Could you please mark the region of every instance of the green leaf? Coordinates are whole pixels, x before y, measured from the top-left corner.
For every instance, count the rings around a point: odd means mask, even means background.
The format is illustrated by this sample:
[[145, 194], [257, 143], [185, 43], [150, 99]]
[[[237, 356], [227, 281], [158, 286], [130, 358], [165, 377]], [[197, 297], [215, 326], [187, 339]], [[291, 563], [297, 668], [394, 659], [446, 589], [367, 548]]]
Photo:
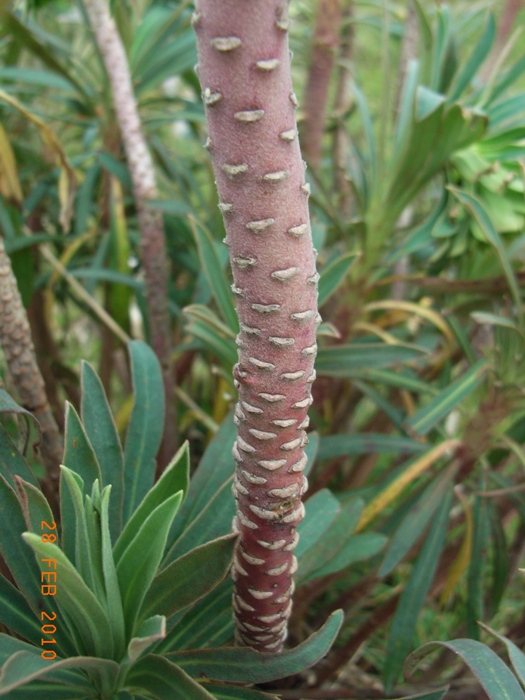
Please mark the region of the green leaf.
[[473, 639], [479, 639], [479, 628], [478, 621], [484, 618], [485, 602], [486, 593], [484, 583], [486, 573], [490, 531], [489, 510], [486, 498], [476, 495], [473, 508], [474, 520], [472, 550], [468, 569], [466, 610], [467, 626], [467, 632]]
[[209, 593], [225, 578], [229, 571], [237, 538], [235, 535], [230, 534], [197, 547], [174, 561], [155, 577], [147, 594], [142, 609], [141, 615], [149, 615], [153, 613], [159, 613], [169, 618], [180, 610], [192, 604]]
[[387, 386], [391, 386], [400, 388], [419, 393], [436, 393], [433, 387], [429, 384], [420, 380], [411, 372], [405, 368], [397, 372], [381, 369], [356, 369], [349, 373], [349, 378], [365, 379], [371, 381], [376, 381]]
[[153, 483], [155, 471], [155, 458], [159, 448], [164, 428], [164, 391], [159, 363], [152, 349], [142, 341], [132, 341], [129, 346], [131, 359], [135, 400], [126, 439], [124, 459], [124, 474], [125, 492], [123, 510], [123, 525], [129, 520], [135, 509], [147, 494]]
[[182, 669], [164, 657], [150, 654], [136, 662], [129, 675], [129, 682], [134, 686], [150, 692], [159, 700], [214, 700], [213, 696], [204, 689], [201, 685], [196, 682]]
[[355, 82], [353, 87], [356, 103], [363, 125], [367, 148], [367, 154], [369, 161], [369, 175], [367, 185], [372, 190], [375, 184], [377, 164], [376, 143], [375, 139], [373, 122], [368, 104], [363, 93]]
[[33, 653], [38, 653], [38, 650], [33, 645], [15, 638], [4, 633], [0, 633], [0, 666], [4, 664], [12, 655], [19, 651], [24, 650]]
[[82, 481], [82, 493], [85, 495], [90, 493], [93, 482], [98, 479], [100, 484], [102, 481], [100, 467], [93, 449], [78, 415], [75, 409], [70, 403], [66, 403], [66, 415], [65, 442], [63, 464], [70, 470], [78, 475]]
[[54, 521], [54, 517], [48, 502], [40, 489], [25, 481], [18, 476], [15, 476], [16, 491], [22, 508], [28, 529], [33, 532], [40, 534], [42, 531], [42, 520], [51, 525]]
[[485, 312], [473, 312], [469, 315], [477, 322], [475, 323], [497, 326], [513, 330], [517, 333], [524, 336], [516, 324], [508, 317]]
[[27, 482], [31, 483], [34, 487], [38, 487], [38, 482], [22, 456], [2, 425], [0, 423], [0, 461], [2, 468], [2, 472], [8, 484], [15, 489], [15, 475], [19, 476]]
[[423, 351], [396, 345], [392, 345], [370, 342], [372, 343], [354, 343], [350, 345], [343, 345], [321, 348], [318, 353], [316, 361], [316, 370], [319, 375], [337, 377], [351, 377], [356, 369], [365, 370], [372, 368], [383, 368], [403, 363], [421, 357]]
[[[32, 700], [36, 697], [40, 700], [86, 700], [93, 697], [91, 689], [87, 689], [80, 687], [77, 688], [70, 685], [66, 685], [48, 681], [44, 677], [43, 679], [30, 682], [29, 684], [15, 690], [10, 693], [12, 700]], [[61, 671], [56, 672], [58, 678]], [[79, 670], [78, 674], [83, 673]]]
[[308, 434], [309, 441], [304, 449], [305, 454], [307, 458], [307, 463], [302, 473], [306, 476], [309, 474], [316, 460], [319, 447], [319, 436], [318, 432], [314, 431]]
[[223, 330], [227, 327], [222, 327], [222, 323], [218, 321], [213, 312], [209, 309], [204, 315], [202, 312], [203, 307], [199, 305], [193, 305], [185, 309], [185, 315], [190, 317], [191, 321], [186, 328], [188, 334], [199, 339], [203, 348], [210, 351], [220, 359], [226, 366], [230, 370], [237, 360], [237, 351], [232, 337]]
[[479, 623], [487, 632], [497, 638], [505, 645], [513, 668], [519, 680], [521, 681], [522, 685], [525, 685], [525, 655], [511, 640], [495, 631], [483, 623]]
[[14, 586], [2, 575], [0, 575], [0, 622], [11, 630], [34, 644], [40, 644], [42, 636], [41, 627], [37, 620], [36, 614], [31, 608], [26, 599], [18, 589]]
[[206, 689], [218, 700], [278, 700], [277, 696], [268, 694], [260, 691], [247, 688], [221, 685], [206, 683]]
[[251, 683], [263, 683], [283, 678], [303, 671], [319, 662], [328, 652], [336, 638], [343, 621], [343, 613], [339, 610], [332, 613], [324, 625], [304, 642], [291, 650], [286, 650], [279, 653], [259, 653], [252, 649], [227, 647], [215, 649], [207, 649], [176, 652], [171, 652], [166, 656], [186, 671], [193, 677], [210, 679], [220, 681]]
[[110, 496], [112, 492], [112, 486], [108, 485], [102, 492], [100, 509], [101, 559], [107, 614], [114, 634], [115, 644], [115, 657], [119, 659], [123, 656], [125, 647], [125, 622], [122, 601], [111, 540], [109, 515], [110, 507]]
[[412, 119], [413, 107], [418, 81], [420, 77], [420, 62], [411, 58], [407, 64], [399, 104], [398, 116], [395, 137], [395, 154], [402, 152], [402, 149], [406, 147], [406, 141], [409, 134]]
[[405, 674], [411, 675], [423, 657], [438, 648], [444, 647], [463, 659], [473, 672], [491, 700], [525, 700], [525, 696], [518, 682], [509, 669], [493, 651], [483, 644], [475, 640], [467, 639], [460, 639], [449, 642], [431, 642], [424, 645], [412, 653], [408, 658], [405, 664]]
[[189, 525], [202, 511], [217, 492], [233, 475], [233, 466], [231, 450], [238, 430], [233, 422], [233, 409], [224, 420], [219, 429], [208, 445], [195, 472], [192, 477], [186, 498], [179, 511], [169, 536], [168, 546], [171, 547]]
[[487, 19], [486, 27], [479, 41], [474, 48], [467, 60], [463, 62], [463, 68], [456, 75], [451, 86], [448, 98], [451, 102], [459, 99], [463, 92], [468, 87], [475, 75], [483, 64], [489, 53], [495, 37], [495, 26], [493, 14], [489, 13]]
[[42, 41], [29, 23], [22, 21], [15, 12], [2, 13], [2, 22], [9, 33], [16, 37], [17, 42], [26, 50], [32, 53], [56, 75], [57, 81], [60, 75], [64, 81], [64, 89], [67, 85], [71, 89], [76, 89], [85, 100], [87, 96], [83, 86], [71, 74], [56, 58], [56, 51], [54, 51]]
[[373, 557], [383, 548], [388, 540], [386, 536], [379, 533], [374, 533], [370, 532], [349, 537], [334, 557], [323, 566], [316, 570], [309, 580], [326, 576], [342, 571], [355, 562], [362, 561]]
[[86, 362], [82, 362], [81, 371], [81, 415], [85, 431], [92, 446], [99, 464], [102, 478], [101, 486], [111, 484], [112, 488], [111, 494], [112, 506], [110, 513], [110, 531], [114, 542], [120, 533], [121, 525], [124, 482], [124, 465], [122, 448], [116, 427], [102, 383], [92, 367]]
[[140, 612], [141, 605], [155, 575], [163, 555], [169, 529], [182, 499], [182, 492], [178, 492], [161, 503], [147, 518], [136, 535], [122, 555], [117, 565], [117, 573], [122, 600], [127, 636], [133, 634], [137, 618]]
[[129, 662], [133, 663], [153, 644], [166, 636], [166, 618], [161, 615], [155, 615], [146, 619], [141, 623], [130, 642], [128, 646], [128, 654]]
[[140, 528], [150, 514], [160, 505], [176, 493], [181, 492], [183, 497], [188, 489], [189, 479], [189, 445], [185, 442], [168, 465], [157, 482], [148, 492], [126, 525], [114, 548], [114, 559], [118, 563], [122, 555], [137, 534]]
[[486, 367], [486, 360], [478, 360], [471, 368], [423, 407], [418, 410], [406, 421], [405, 426], [410, 432], [420, 436], [426, 435], [434, 426], [473, 391], [478, 387], [484, 378]]
[[98, 599], [103, 595], [103, 590], [100, 584], [102, 573], [99, 566], [100, 562], [94, 562], [91, 555], [91, 549], [87, 531], [86, 516], [83, 500], [83, 481], [80, 476], [64, 466], [61, 467], [63, 482], [67, 486], [75, 511], [76, 526], [75, 529], [75, 557], [73, 563], [84, 582], [88, 586]]
[[207, 647], [214, 647], [224, 644], [233, 638], [233, 617], [231, 604], [233, 589], [233, 582], [229, 576], [209, 594], [171, 621], [174, 626], [163, 641], [158, 646], [155, 651], [160, 654], [173, 650], [183, 650]]
[[[24, 546], [21, 537], [27, 528], [21, 507], [15, 493], [1, 474], [0, 476], [0, 519], [2, 523], [2, 537], [0, 537], [0, 552], [6, 563], [18, 587], [28, 601], [33, 610], [38, 614], [42, 603], [42, 596], [40, 591], [39, 570], [35, 562], [33, 554], [30, 549]], [[47, 604], [45, 610], [50, 610]]]
[[357, 251], [339, 256], [332, 262], [323, 268], [320, 272], [320, 277], [318, 289], [318, 306], [321, 307], [337, 290], [344, 280], [354, 262], [360, 255]]
[[487, 499], [488, 510], [490, 525], [490, 533], [492, 556], [490, 557], [491, 579], [491, 586], [489, 596], [489, 613], [488, 617], [492, 617], [499, 609], [501, 603], [509, 580], [510, 567], [509, 546], [504, 525], [497, 507], [492, 499]]
[[405, 412], [396, 407], [388, 398], [367, 383], [359, 380], [360, 379], [354, 379], [354, 386], [365, 396], [376, 405], [379, 410], [384, 412], [392, 422], [395, 427], [401, 430], [402, 423], [405, 416]]
[[321, 437], [319, 451], [317, 458], [320, 460], [325, 459], [331, 459], [336, 457], [359, 454], [406, 454], [425, 451], [427, 445], [409, 438], [387, 435], [379, 433], [367, 433], [351, 435], [334, 435]]
[[443, 498], [432, 527], [420, 553], [409, 580], [402, 594], [396, 610], [389, 636], [383, 674], [386, 692], [391, 692], [402, 669], [404, 661], [412, 643], [418, 615], [426, 597], [434, 576], [444, 544], [450, 511], [453, 500], [453, 494], [450, 490]]
[[515, 303], [517, 312], [522, 324], [524, 316], [522, 310], [521, 293], [515, 276], [504, 246], [499, 235], [496, 231], [482, 203], [474, 196], [464, 191], [448, 186], [448, 188], [457, 199], [470, 211], [485, 235], [489, 243], [493, 246], [497, 253]]
[[294, 554], [301, 560], [302, 556], [320, 540], [334, 521], [341, 509], [340, 503], [328, 489], [322, 489], [306, 500], [305, 507], [305, 516], [298, 526], [299, 541]]
[[444, 474], [433, 480], [421, 495], [400, 524], [391, 540], [377, 575], [381, 578], [391, 573], [408, 552], [423, 533], [450, 486], [451, 480], [455, 472], [455, 468], [446, 470]]
[[[41, 571], [55, 570], [57, 585], [54, 600], [66, 614], [80, 636], [83, 649], [80, 653], [106, 658], [112, 658], [114, 652], [113, 635], [111, 626], [103, 608], [74, 567], [61, 550], [54, 544], [43, 542], [40, 537], [33, 533], [24, 533], [23, 538], [34, 551]], [[56, 560], [56, 565], [51, 564]]]
[[23, 417], [32, 419], [38, 427], [40, 426], [34, 414], [20, 406], [13, 399], [5, 390], [0, 388], [0, 413], [12, 413], [23, 416]]
[[299, 566], [296, 578], [298, 584], [302, 584], [317, 576], [317, 571], [330, 563], [341, 551], [346, 545], [360, 518], [364, 507], [363, 499], [353, 498], [341, 505], [341, 510], [323, 535], [317, 541], [314, 546], [309, 548], [299, 561]]
[[190, 216], [190, 221], [199, 252], [200, 261], [216, 302], [224, 319], [230, 328], [236, 335], [239, 331], [239, 324], [232, 297], [232, 293], [221, 263], [216, 251], [214, 241], [209, 232], [204, 226]]
[[198, 515], [188, 526], [169, 550], [163, 562], [163, 566], [204, 543], [227, 534], [231, 531], [231, 525], [235, 512], [235, 503], [231, 495], [231, 487], [232, 477], [222, 485], [217, 492], [203, 508]]
[[101, 658], [94, 658], [79, 656], [68, 659], [56, 661], [51, 661], [41, 658], [39, 650], [35, 648], [35, 653], [24, 651], [17, 652], [3, 665], [0, 677], [0, 695], [6, 695], [14, 690], [48, 674], [53, 674], [62, 669], [84, 669], [91, 677], [96, 679], [100, 692], [105, 694], [114, 691], [119, 673], [119, 666], [116, 662]]

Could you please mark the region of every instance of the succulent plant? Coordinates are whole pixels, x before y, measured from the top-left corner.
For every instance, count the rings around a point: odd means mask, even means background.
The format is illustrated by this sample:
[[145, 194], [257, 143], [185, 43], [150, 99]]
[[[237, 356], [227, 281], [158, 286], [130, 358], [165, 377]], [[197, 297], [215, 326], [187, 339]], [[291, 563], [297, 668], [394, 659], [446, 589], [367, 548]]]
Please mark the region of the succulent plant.
[[[34, 476], [4, 428], [0, 424], [0, 506], [6, 522], [0, 549], [11, 578], [0, 576], [0, 621], [18, 637], [0, 634], [0, 696], [52, 698], [115, 700], [150, 697], [161, 699], [259, 698], [270, 697], [255, 690], [228, 685], [269, 681], [309, 667], [326, 653], [341, 623], [340, 613], [332, 616], [319, 633], [289, 652], [263, 655], [253, 650], [219, 646], [232, 638], [230, 567], [237, 536], [229, 532], [234, 502], [229, 493], [231, 464], [231, 420], [210, 445], [190, 485], [188, 445], [183, 445], [154, 485], [155, 458], [161, 438], [163, 421], [162, 378], [159, 364], [151, 348], [136, 340], [130, 346], [134, 381], [135, 401], [123, 450], [100, 380], [88, 363], [83, 363], [81, 419], [73, 407], [67, 406], [65, 449], [60, 484], [60, 518], [53, 513]], [[15, 404], [4, 399], [2, 409], [17, 410]]]
[[255, 5], [200, 0], [193, 17], [199, 53], [198, 74], [201, 82], [209, 132], [208, 146], [213, 162], [230, 253], [240, 330], [237, 340], [239, 360], [233, 371], [240, 398], [234, 414], [239, 433], [232, 452], [238, 466], [233, 489], [237, 502], [236, 526], [241, 534], [234, 560], [236, 640], [262, 651], [279, 651], [286, 636], [297, 561], [293, 553], [298, 540], [297, 527], [305, 513], [301, 498], [308, 486], [303, 473], [306, 464], [305, 445], [316, 351], [317, 301], [317, 275], [308, 214], [309, 186], [300, 152], [295, 119], [297, 100], [292, 88], [288, 42], [287, 2], [273, 0]]

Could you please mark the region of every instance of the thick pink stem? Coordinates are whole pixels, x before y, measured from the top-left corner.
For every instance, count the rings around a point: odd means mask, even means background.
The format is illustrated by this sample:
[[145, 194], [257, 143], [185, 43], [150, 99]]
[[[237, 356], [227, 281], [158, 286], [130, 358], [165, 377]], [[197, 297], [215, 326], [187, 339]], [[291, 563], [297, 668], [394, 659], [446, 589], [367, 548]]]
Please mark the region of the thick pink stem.
[[316, 351], [317, 279], [308, 212], [308, 188], [299, 146], [295, 119], [296, 99], [292, 90], [287, 33], [287, 3], [280, 0], [200, 0], [193, 21], [198, 40], [199, 58], [198, 72], [202, 85], [210, 136], [208, 146], [212, 156], [227, 234], [241, 331], [238, 338], [239, 360], [233, 371], [240, 398], [235, 413], [239, 434], [232, 453], [237, 463], [234, 491], [237, 501], [236, 526], [241, 534], [233, 569], [235, 584], [234, 604], [238, 641], [263, 651], [279, 651], [285, 638], [293, 590], [292, 576], [297, 565], [293, 552], [298, 539], [296, 529], [305, 512], [300, 498], [307, 486], [302, 473], [306, 464], [304, 450]]

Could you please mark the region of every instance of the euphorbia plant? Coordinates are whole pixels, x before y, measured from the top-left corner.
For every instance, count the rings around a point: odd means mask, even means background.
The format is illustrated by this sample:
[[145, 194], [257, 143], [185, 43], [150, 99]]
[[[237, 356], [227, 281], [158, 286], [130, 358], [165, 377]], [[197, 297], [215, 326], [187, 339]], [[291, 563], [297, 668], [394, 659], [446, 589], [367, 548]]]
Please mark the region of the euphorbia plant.
[[292, 88], [288, 42], [287, 2], [280, 0], [241, 4], [236, 0], [200, 0], [193, 17], [199, 52], [198, 74], [201, 82], [209, 132], [207, 146], [212, 157], [227, 235], [240, 325], [238, 360], [233, 372], [239, 395], [235, 418], [239, 430], [233, 453], [237, 466], [233, 489], [237, 502], [236, 526], [241, 534], [234, 562], [236, 635], [239, 642], [267, 652], [279, 650], [286, 636], [296, 562], [293, 552], [298, 540], [296, 529], [305, 512], [300, 498], [306, 489], [304, 449], [316, 355], [317, 279], [308, 212], [309, 189], [299, 148], [295, 118], [297, 101]]
[[[274, 697], [237, 685], [264, 682], [303, 671], [326, 655], [341, 623], [341, 613], [332, 614], [322, 630], [294, 649], [280, 654], [261, 654], [253, 650], [218, 646], [230, 640], [233, 626], [227, 598], [230, 580], [222, 581], [230, 569], [236, 537], [229, 532], [234, 503], [228, 498], [217, 507], [223, 493], [228, 496], [232, 423], [228, 419], [212, 441], [190, 483], [188, 444], [184, 444], [155, 484], [155, 458], [161, 438], [164, 414], [161, 369], [151, 348], [137, 340], [130, 345], [135, 400], [123, 448], [101, 382], [88, 364], [83, 365], [80, 417], [72, 406], [67, 408], [65, 448], [60, 487], [60, 514], [57, 521], [31, 470], [0, 423], [0, 510], [5, 516], [4, 536], [0, 540], [0, 556], [9, 578], [0, 573], [0, 625], [17, 636], [0, 633], [0, 697], [23, 698], [36, 695], [40, 699], [139, 700], [146, 697], [158, 700], [218, 700], [236, 697], [254, 700]], [[15, 403], [4, 396], [2, 410], [20, 412]]]

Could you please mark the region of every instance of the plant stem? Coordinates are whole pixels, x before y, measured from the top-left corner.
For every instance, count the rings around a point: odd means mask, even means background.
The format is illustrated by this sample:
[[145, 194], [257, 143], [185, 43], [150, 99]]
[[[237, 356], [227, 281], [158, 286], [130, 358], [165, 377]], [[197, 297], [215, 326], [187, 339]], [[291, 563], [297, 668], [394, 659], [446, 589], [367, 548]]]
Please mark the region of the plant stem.
[[12, 268], [10, 259], [6, 252], [3, 240], [0, 236], [0, 344], [3, 350], [6, 362], [23, 406], [34, 414], [40, 425], [42, 433], [40, 448], [43, 461], [47, 469], [53, 490], [59, 477], [59, 467], [63, 453], [63, 443], [46, 394], [44, 382], [37, 363], [28, 320]]
[[239, 360], [233, 371], [239, 395], [235, 419], [239, 433], [232, 453], [238, 465], [233, 490], [237, 500], [236, 528], [241, 532], [233, 567], [236, 640], [265, 652], [279, 651], [286, 636], [297, 559], [292, 555], [298, 539], [296, 529], [305, 512], [300, 498], [307, 487], [302, 472], [306, 464], [304, 450], [316, 351], [317, 299], [317, 276], [308, 215], [308, 193], [295, 124], [296, 98], [292, 91], [287, 33], [287, 1], [269, 0], [258, 3], [240, 3], [236, 0], [200, 0], [193, 18], [199, 53], [198, 74], [202, 85], [210, 137], [208, 145], [212, 157], [227, 234], [241, 331], [238, 338]]
[[338, 60], [338, 69], [336, 93], [333, 110], [335, 121], [332, 148], [332, 156], [334, 164], [334, 185], [343, 215], [346, 219], [351, 218], [353, 193], [351, 184], [348, 179], [348, 166], [347, 161], [350, 143], [345, 117], [349, 110], [352, 102], [352, 91], [351, 87], [353, 78], [351, 63], [354, 45], [353, 0], [344, 0], [342, 9], [340, 47], [340, 54]]
[[163, 455], [160, 461], [167, 463], [176, 447], [176, 424], [174, 400], [174, 380], [172, 358], [171, 333], [168, 304], [167, 269], [167, 255], [162, 214], [149, 205], [149, 200], [158, 199], [158, 194], [153, 163], [142, 129], [125, 50], [106, 0], [82, 0], [109, 78], [115, 110], [121, 133], [133, 187], [141, 236], [141, 256], [144, 272], [149, 326], [152, 346], [161, 364], [166, 402], [166, 411]]
[[311, 58], [304, 96], [304, 121], [301, 133], [302, 149], [306, 159], [315, 169], [319, 166], [322, 154], [322, 140], [324, 132], [326, 109], [330, 81], [339, 42], [339, 29], [341, 21], [341, 0], [318, 0], [312, 44]]

